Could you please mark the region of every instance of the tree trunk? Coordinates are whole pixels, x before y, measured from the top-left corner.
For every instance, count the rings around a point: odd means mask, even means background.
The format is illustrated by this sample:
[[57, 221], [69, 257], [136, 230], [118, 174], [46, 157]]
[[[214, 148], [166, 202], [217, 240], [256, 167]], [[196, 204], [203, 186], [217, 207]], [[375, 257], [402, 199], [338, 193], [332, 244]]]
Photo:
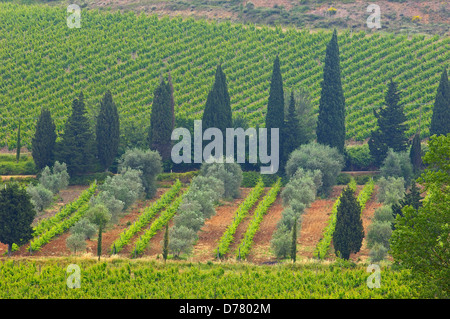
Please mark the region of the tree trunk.
[[97, 247], [98, 261], [100, 261], [100, 258], [102, 250], [101, 246], [102, 244], [102, 226], [99, 226], [98, 242]]

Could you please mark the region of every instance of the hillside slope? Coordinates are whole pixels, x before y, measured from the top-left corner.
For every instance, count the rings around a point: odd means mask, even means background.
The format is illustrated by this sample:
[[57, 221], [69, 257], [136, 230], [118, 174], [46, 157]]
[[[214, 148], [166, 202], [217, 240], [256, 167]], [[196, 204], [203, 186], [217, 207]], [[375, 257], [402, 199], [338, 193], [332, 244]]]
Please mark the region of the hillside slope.
[[[12, 4], [0, 4], [0, 133], [0, 146], [15, 147], [18, 118], [22, 119], [22, 144], [30, 143], [36, 119], [42, 107], [47, 106], [51, 111], [60, 132], [69, 113], [73, 99], [82, 89], [90, 115], [95, 115], [101, 98], [107, 89], [111, 89], [120, 113], [123, 132], [132, 126], [143, 128], [148, 126], [153, 93], [161, 74], [167, 76], [169, 69], [173, 79], [177, 121], [185, 117], [200, 118], [207, 94], [213, 83], [215, 66], [221, 62], [227, 78], [232, 107], [235, 113], [242, 113], [249, 119], [251, 125], [263, 125], [268, 96], [273, 58], [279, 53], [285, 90], [301, 87], [310, 93], [314, 107], [318, 106], [325, 48], [332, 31], [311, 32], [304, 30], [248, 26], [239, 24], [207, 22], [200, 20], [151, 16], [117, 12], [111, 13], [83, 10], [81, 28], [69, 29], [66, 24], [67, 12], [61, 8], [44, 6], [20, 6]], [[369, 36], [363, 32], [344, 31], [339, 34], [342, 78], [347, 110], [347, 138], [361, 140], [366, 138], [375, 124], [372, 109], [383, 104], [387, 81], [392, 77], [399, 83], [408, 120], [408, 133], [410, 137], [416, 130], [421, 119], [423, 136], [427, 135], [433, 100], [444, 64], [450, 60], [449, 37], [401, 36], [377, 33]]]

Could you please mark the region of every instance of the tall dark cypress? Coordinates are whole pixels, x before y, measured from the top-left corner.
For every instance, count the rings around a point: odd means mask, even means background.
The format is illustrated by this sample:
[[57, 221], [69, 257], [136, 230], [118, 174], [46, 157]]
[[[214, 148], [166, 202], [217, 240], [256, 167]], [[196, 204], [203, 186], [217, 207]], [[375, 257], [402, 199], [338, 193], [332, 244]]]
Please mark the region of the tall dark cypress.
[[170, 91], [170, 103], [172, 122], [172, 127], [175, 127], [175, 108], [174, 93], [174, 89], [171, 75], [169, 70], [168, 79], [168, 84]]
[[297, 220], [295, 220], [292, 229], [292, 233], [291, 252], [291, 258], [295, 264], [296, 261], [297, 247]]
[[81, 92], [78, 97], [78, 99], [74, 99], [72, 106], [72, 112], [65, 125], [64, 131], [59, 148], [59, 152], [57, 156], [58, 160], [66, 163], [68, 172], [71, 176], [88, 172], [93, 168], [95, 156], [95, 143], [92, 132], [86, 112], [83, 93]]
[[447, 71], [445, 68], [442, 73], [439, 85], [437, 91], [435, 99], [433, 111], [430, 128], [430, 135], [447, 135], [450, 131], [450, 89], [448, 79]]
[[221, 130], [223, 135], [225, 136], [226, 128], [233, 128], [232, 119], [231, 104], [226, 81], [226, 77], [222, 69], [220, 63], [217, 67], [215, 75], [215, 81], [213, 86], [207, 97], [202, 119], [202, 126], [203, 130], [213, 127]]
[[351, 253], [355, 253], [359, 251], [362, 245], [362, 241], [364, 237], [364, 231], [361, 216], [361, 207], [353, 191], [350, 187], [344, 189], [340, 198], [340, 203], [337, 209], [336, 222], [335, 230], [333, 234], [333, 243], [336, 255], [340, 254], [341, 258], [348, 260]]
[[410, 151], [410, 159], [415, 173], [419, 172], [421, 168], [422, 164], [421, 153], [421, 146], [419, 134], [418, 132], [417, 134], [415, 134], [413, 139]]
[[297, 112], [296, 111], [295, 104], [294, 93], [295, 92], [291, 91], [287, 117], [285, 122], [284, 131], [284, 144], [283, 151], [284, 153], [283, 158], [288, 159], [290, 153], [299, 147], [301, 142], [301, 139], [299, 135], [300, 131], [300, 125]]
[[55, 131], [56, 127], [51, 116], [50, 111], [46, 108], [42, 108], [40, 116], [37, 122], [34, 136], [32, 139], [31, 151], [36, 167], [39, 171], [48, 166], [50, 167], [53, 166], [54, 160], [54, 152], [56, 140], [57, 136]]
[[321, 84], [321, 95], [319, 103], [319, 112], [316, 132], [317, 136], [317, 143], [328, 145], [331, 147], [336, 147], [342, 154], [344, 150], [345, 140], [345, 101], [341, 81], [340, 61], [339, 54], [339, 49], [336, 30], [334, 30], [332, 37], [326, 48], [326, 54], [323, 75], [323, 80]]
[[173, 125], [174, 121], [171, 106], [171, 92], [169, 84], [165, 82], [162, 77], [159, 84], [155, 90], [151, 113], [149, 136], [148, 137], [150, 144], [150, 149], [158, 151], [163, 161], [168, 161], [171, 157], [171, 136], [173, 129]]
[[267, 110], [265, 121], [265, 127], [267, 130], [267, 149], [271, 150], [271, 128], [279, 128], [279, 139], [278, 143], [279, 149], [279, 167], [281, 172], [283, 172], [285, 163], [286, 161], [284, 157], [285, 153], [284, 148], [285, 148], [284, 137], [285, 131], [284, 127], [285, 123], [284, 108], [285, 108], [283, 84], [279, 56], [277, 55], [274, 61], [269, 94]]
[[18, 130], [17, 136], [16, 151], [16, 162], [18, 163], [20, 159], [21, 143], [21, 123], [19, 119]]
[[118, 110], [112, 98], [111, 92], [108, 90], [103, 97], [102, 101], [100, 103], [100, 111], [97, 118], [96, 135], [98, 157], [103, 169], [106, 170], [111, 166], [118, 151], [120, 134], [120, 128]]
[[372, 132], [371, 138], [369, 140], [369, 146], [370, 152], [377, 165], [380, 165], [386, 156], [388, 148], [392, 148], [395, 152], [402, 152], [407, 150], [407, 139], [405, 135], [406, 128], [405, 124], [406, 118], [403, 111], [403, 107], [400, 103], [400, 98], [397, 85], [391, 78], [385, 98], [386, 107], [382, 108], [378, 111], [374, 110], [374, 114], [377, 120], [378, 128]]

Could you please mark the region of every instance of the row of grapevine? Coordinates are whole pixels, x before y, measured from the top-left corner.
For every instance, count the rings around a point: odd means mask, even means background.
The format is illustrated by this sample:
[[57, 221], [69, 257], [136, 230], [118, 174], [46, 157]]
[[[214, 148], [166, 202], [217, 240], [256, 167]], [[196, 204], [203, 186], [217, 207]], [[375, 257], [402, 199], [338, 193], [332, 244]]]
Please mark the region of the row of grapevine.
[[67, 218], [56, 224], [52, 226], [47, 230], [45, 231], [39, 236], [31, 240], [30, 245], [30, 250], [35, 251], [39, 250], [44, 245], [50, 242], [54, 237], [63, 233], [68, 230], [78, 221], [83, 217], [84, 217], [86, 213], [90, 208], [89, 201], [87, 201], [80, 206], [77, 211], [72, 214]]
[[[30, 260], [0, 260], [0, 299], [95, 299], [101, 296], [106, 299], [268, 299], [332, 298], [375, 299], [387, 298], [398, 299], [402, 298], [409, 299], [424, 298], [420, 286], [410, 279], [410, 272], [405, 269], [395, 269], [383, 266], [380, 270], [382, 274], [382, 285], [376, 289], [370, 289], [366, 283], [372, 274], [367, 271], [367, 266], [358, 264], [354, 267], [337, 267], [333, 265], [296, 265], [281, 265], [277, 267], [240, 264], [219, 264], [165, 263], [150, 261], [144, 263], [127, 260], [116, 260], [97, 263], [90, 260], [74, 259], [69, 260], [59, 259], [47, 259], [42, 261]], [[80, 289], [68, 289], [68, 266], [71, 264], [79, 265], [81, 273]]]
[[172, 202], [170, 206], [160, 214], [159, 218], [155, 220], [139, 239], [135, 244], [135, 248], [134, 248], [132, 253], [132, 257], [142, 254], [147, 247], [150, 240], [154, 235], [168, 223], [177, 212], [178, 208], [182, 202], [183, 196], [186, 192], [186, 190], [174, 200]]
[[259, 229], [262, 220], [264, 216], [267, 212], [269, 208], [273, 203], [276, 199], [281, 189], [281, 178], [278, 178], [277, 182], [275, 183], [258, 205], [254, 213], [253, 218], [249, 225], [242, 241], [237, 251], [236, 256], [237, 259], [245, 259], [248, 255], [250, 251], [253, 241], [254, 236]]
[[219, 258], [226, 255], [229, 249], [230, 245], [234, 239], [234, 235], [238, 227], [242, 220], [246, 217], [253, 206], [254, 206], [261, 196], [264, 190], [264, 183], [261, 177], [258, 182], [238, 208], [235, 213], [233, 222], [229, 225], [219, 241], [219, 243], [215, 255], [219, 257]]
[[97, 189], [97, 182], [93, 182], [88, 189], [84, 190], [76, 200], [69, 203], [63, 207], [60, 211], [50, 218], [44, 219], [37, 224], [33, 229], [33, 238], [41, 235], [46, 231], [47, 231], [52, 227], [61, 222], [65, 219], [70, 216], [76, 211], [84, 204], [88, 202], [95, 193]]
[[[321, 239], [317, 245], [313, 254], [314, 257], [321, 259], [323, 259], [328, 251], [332, 241], [333, 234], [335, 229], [337, 214], [337, 209], [340, 203], [340, 195], [333, 205], [327, 226], [326, 226]], [[356, 191], [356, 181], [352, 178], [348, 185], [352, 190]]]
[[361, 213], [364, 211], [366, 203], [372, 196], [374, 190], [375, 184], [375, 183], [373, 179], [370, 179], [364, 186], [362, 190], [360, 192], [357, 197], [357, 199], [361, 207]]
[[134, 236], [150, 223], [150, 221], [154, 218], [156, 214], [169, 205], [179, 193], [182, 185], [179, 179], [177, 179], [173, 186], [155, 202], [149, 206], [145, 208], [139, 219], [128, 228], [120, 234], [119, 238], [112, 243], [111, 248], [111, 253], [114, 254], [119, 253], [123, 247], [127, 245]]

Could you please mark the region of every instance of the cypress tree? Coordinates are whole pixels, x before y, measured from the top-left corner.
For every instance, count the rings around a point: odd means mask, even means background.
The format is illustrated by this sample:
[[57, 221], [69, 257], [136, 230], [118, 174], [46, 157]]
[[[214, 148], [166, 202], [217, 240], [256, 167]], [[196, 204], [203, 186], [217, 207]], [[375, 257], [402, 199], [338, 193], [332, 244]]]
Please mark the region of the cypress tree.
[[291, 254], [291, 258], [295, 264], [296, 261], [297, 247], [297, 220], [295, 220], [292, 229], [292, 235]]
[[361, 216], [361, 207], [353, 191], [350, 187], [344, 189], [340, 198], [340, 203], [337, 209], [336, 223], [335, 230], [333, 234], [333, 243], [336, 255], [340, 254], [341, 258], [348, 260], [351, 253], [355, 253], [359, 251], [362, 245], [362, 241], [364, 237], [364, 231]]
[[21, 141], [21, 131], [20, 129], [21, 123], [19, 119], [18, 130], [17, 136], [16, 151], [16, 162], [18, 163], [20, 159]]
[[447, 72], [445, 68], [442, 73], [439, 85], [437, 91], [433, 111], [430, 128], [430, 135], [447, 135], [450, 131], [450, 91]]
[[154, 92], [154, 96], [151, 114], [150, 128], [148, 137], [150, 144], [150, 149], [159, 152], [163, 161], [168, 161], [171, 157], [171, 136], [173, 129], [174, 117], [173, 119], [172, 107], [171, 92], [170, 85], [166, 83], [162, 77], [161, 78], [160, 83]]
[[327, 46], [323, 75], [323, 80], [321, 84], [321, 95], [319, 103], [319, 112], [316, 131], [318, 143], [336, 147], [342, 153], [344, 152], [345, 138], [345, 101], [341, 81], [341, 77], [339, 51], [336, 28], [331, 39]]
[[118, 151], [120, 134], [120, 130], [119, 117], [116, 106], [112, 98], [111, 92], [108, 90], [103, 97], [102, 101], [100, 103], [100, 111], [97, 118], [96, 135], [98, 158], [103, 169], [106, 170], [111, 166]]
[[172, 128], [176, 127], [175, 126], [175, 108], [174, 93], [174, 89], [171, 75], [169, 70], [168, 79], [169, 93], [171, 114], [172, 122]]
[[67, 164], [67, 170], [71, 176], [87, 172], [91, 169], [94, 162], [95, 147], [95, 143], [86, 112], [83, 93], [81, 92], [79, 95], [78, 99], [74, 99], [72, 106], [72, 112], [66, 123], [59, 150], [58, 157], [59, 161]]
[[8, 246], [8, 254], [12, 253], [11, 252], [13, 242], [18, 245], [24, 244], [33, 237], [33, 229], [31, 225], [35, 217], [36, 212], [31, 201], [31, 199], [25, 188], [20, 187], [16, 182], [7, 184], [0, 189], [0, 241]]
[[284, 141], [285, 127], [284, 129], [285, 121], [284, 111], [285, 105], [284, 98], [283, 83], [280, 66], [279, 56], [277, 55], [274, 61], [269, 94], [267, 110], [265, 121], [265, 127], [267, 130], [267, 149], [271, 150], [271, 128], [279, 128], [279, 139], [278, 143], [279, 147], [279, 166], [281, 171], [283, 171], [286, 161], [284, 157], [285, 153], [284, 149], [285, 147]]
[[165, 229], [164, 239], [163, 248], [163, 257], [164, 261], [166, 261], [168, 256], [169, 237], [169, 232], [168, 223], [167, 223]]
[[378, 130], [373, 131], [368, 143], [369, 145], [370, 152], [376, 164], [380, 166], [387, 154], [387, 149], [391, 148], [396, 152], [402, 152], [407, 150], [407, 139], [405, 135], [406, 127], [405, 125], [406, 117], [403, 112], [403, 108], [400, 102], [400, 98], [396, 83], [391, 78], [385, 98], [386, 107], [382, 108], [378, 111], [374, 110], [374, 114], [377, 120]]
[[419, 133], [418, 133], [414, 135], [414, 136], [411, 147], [409, 156], [410, 156], [411, 163], [413, 167], [414, 173], [416, 173], [420, 171], [422, 163], [421, 154], [421, 145], [420, 140]]
[[299, 135], [300, 131], [300, 125], [295, 106], [294, 92], [291, 91], [287, 117], [285, 122], [284, 131], [284, 147], [283, 149], [284, 153], [283, 158], [287, 160], [289, 156], [289, 154], [300, 146], [301, 139]]
[[56, 127], [51, 116], [50, 111], [46, 108], [42, 108], [40, 116], [37, 122], [34, 136], [32, 139], [31, 152], [37, 169], [40, 171], [46, 166], [53, 167], [54, 159], [54, 152], [56, 140], [57, 136], [55, 131]]
[[207, 97], [202, 119], [202, 124], [203, 130], [213, 127], [221, 130], [224, 137], [227, 129], [225, 128], [232, 128], [232, 116], [230, 100], [226, 81], [226, 77], [222, 69], [220, 63], [217, 67], [215, 75], [215, 81], [213, 86]]

